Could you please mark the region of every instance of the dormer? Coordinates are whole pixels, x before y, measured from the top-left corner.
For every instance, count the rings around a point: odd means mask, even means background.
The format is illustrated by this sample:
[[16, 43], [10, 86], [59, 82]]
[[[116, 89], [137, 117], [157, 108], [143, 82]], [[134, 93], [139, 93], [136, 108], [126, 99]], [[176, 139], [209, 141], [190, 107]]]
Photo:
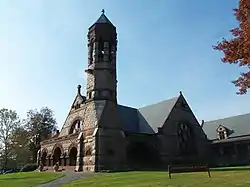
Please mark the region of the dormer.
[[217, 136], [219, 140], [227, 139], [228, 137], [228, 129], [225, 127], [221, 125], [219, 125], [219, 126], [216, 131], [217, 131]]

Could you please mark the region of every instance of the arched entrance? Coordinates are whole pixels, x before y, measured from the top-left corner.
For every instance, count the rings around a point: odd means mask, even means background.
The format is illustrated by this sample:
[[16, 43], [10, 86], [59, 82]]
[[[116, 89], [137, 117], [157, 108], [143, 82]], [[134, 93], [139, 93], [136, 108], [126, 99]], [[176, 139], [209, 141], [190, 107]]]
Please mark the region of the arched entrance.
[[72, 166], [76, 166], [77, 152], [77, 148], [76, 147], [72, 147], [70, 150], [69, 155], [69, 165]]
[[127, 157], [129, 164], [130, 165], [136, 169], [140, 169], [147, 168], [147, 169], [155, 167], [159, 164], [159, 160], [160, 161], [158, 152], [152, 145], [142, 142], [136, 142], [134, 143], [130, 143], [127, 148]]
[[60, 166], [61, 165], [61, 161], [60, 157], [62, 153], [60, 148], [58, 147], [56, 148], [55, 149], [53, 155], [53, 165], [55, 165], [58, 161]]
[[42, 152], [41, 161], [44, 167], [45, 165], [46, 167], [46, 162], [47, 152], [43, 151], [45, 152]]

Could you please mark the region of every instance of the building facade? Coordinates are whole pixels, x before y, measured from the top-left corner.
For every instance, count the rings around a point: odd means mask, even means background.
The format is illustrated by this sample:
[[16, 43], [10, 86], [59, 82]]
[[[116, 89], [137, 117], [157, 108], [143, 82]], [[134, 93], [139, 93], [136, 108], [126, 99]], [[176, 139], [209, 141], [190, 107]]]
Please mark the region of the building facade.
[[167, 168], [167, 165], [175, 163], [180, 164], [206, 161], [210, 145], [206, 135], [181, 92], [175, 97], [161, 102], [138, 109], [117, 104], [117, 75], [116, 71], [117, 37], [116, 28], [102, 12], [98, 20], [89, 28], [88, 37], [88, 66], [85, 71], [87, 75], [87, 82], [85, 96], [81, 93], [81, 85], [78, 86], [76, 96], [61, 131], [56, 133], [50, 138], [41, 142], [41, 148], [39, 151], [39, 159], [45, 167], [51, 167], [58, 162], [61, 168], [72, 168], [76, 171], [85, 171], [96, 172], [104, 170], [118, 170], [135, 169], [158, 168]]
[[241, 115], [233, 116], [222, 119], [215, 120], [206, 122], [202, 125], [205, 132], [210, 142], [210, 156], [211, 154], [210, 164], [213, 166], [233, 166], [250, 165], [250, 113]]

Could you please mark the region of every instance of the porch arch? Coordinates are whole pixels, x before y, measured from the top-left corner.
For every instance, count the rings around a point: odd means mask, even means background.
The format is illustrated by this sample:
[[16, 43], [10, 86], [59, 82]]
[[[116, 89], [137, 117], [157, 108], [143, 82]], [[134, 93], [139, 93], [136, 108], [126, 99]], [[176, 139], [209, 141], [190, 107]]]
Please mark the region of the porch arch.
[[54, 165], [58, 162], [61, 167], [61, 156], [64, 152], [63, 148], [61, 144], [55, 144], [52, 150], [53, 158], [53, 165]]

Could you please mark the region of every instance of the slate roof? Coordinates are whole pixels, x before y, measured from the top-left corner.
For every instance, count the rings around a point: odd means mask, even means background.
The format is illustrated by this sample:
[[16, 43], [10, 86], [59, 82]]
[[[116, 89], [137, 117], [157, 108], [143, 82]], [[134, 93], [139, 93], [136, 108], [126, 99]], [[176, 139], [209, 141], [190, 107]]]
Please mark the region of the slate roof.
[[101, 14], [101, 15], [94, 24], [91, 25], [89, 29], [91, 29], [94, 25], [99, 24], [108, 24], [114, 26], [110, 20], [108, 19], [104, 13]]
[[121, 105], [118, 105], [117, 110], [121, 120], [122, 121], [123, 129], [128, 132], [137, 132], [139, 131], [138, 124], [138, 113], [136, 108], [129, 107]]
[[130, 132], [139, 133], [153, 134], [158, 132], [158, 127], [162, 127], [162, 126], [168, 117], [179, 97], [174, 97], [174, 98], [167, 100], [154, 104], [143, 107], [138, 109], [130, 107], [119, 105], [118, 106], [118, 115], [119, 113], [121, 120], [122, 118], [123, 127], [124, 131]]
[[247, 114], [239, 115], [217, 120], [205, 122], [203, 126], [203, 129], [206, 134], [208, 138], [208, 139], [213, 140], [217, 139], [217, 133], [216, 131], [220, 124], [221, 125], [225, 127], [229, 130], [228, 139], [233, 138], [241, 136], [245, 136], [250, 134], [250, 113]]
[[101, 14], [101, 15], [95, 23], [96, 24], [104, 23], [107, 24], [112, 24], [110, 20], [108, 19], [104, 13]]

